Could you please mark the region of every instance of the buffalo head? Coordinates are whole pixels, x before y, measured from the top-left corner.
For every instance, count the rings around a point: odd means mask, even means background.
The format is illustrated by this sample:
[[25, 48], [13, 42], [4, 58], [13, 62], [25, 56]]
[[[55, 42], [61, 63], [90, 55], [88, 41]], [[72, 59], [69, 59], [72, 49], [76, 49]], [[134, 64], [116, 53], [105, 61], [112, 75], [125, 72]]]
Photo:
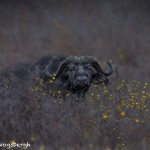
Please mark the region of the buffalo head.
[[[88, 56], [83, 56], [79, 57], [73, 56], [69, 56], [71, 57], [68, 57], [61, 62], [56, 72], [55, 75], [56, 79], [60, 79], [61, 83], [62, 81], [64, 86], [65, 84], [65, 88], [70, 91], [79, 95], [85, 95], [91, 85], [91, 83], [99, 84], [103, 83], [107, 85], [108, 83], [108, 81], [107, 76], [111, 75], [113, 71], [113, 69], [110, 63], [108, 63], [109, 68], [108, 71], [104, 72], [94, 57]], [[48, 65], [46, 68], [45, 74], [50, 77], [52, 77], [54, 74], [51, 74], [49, 67]]]

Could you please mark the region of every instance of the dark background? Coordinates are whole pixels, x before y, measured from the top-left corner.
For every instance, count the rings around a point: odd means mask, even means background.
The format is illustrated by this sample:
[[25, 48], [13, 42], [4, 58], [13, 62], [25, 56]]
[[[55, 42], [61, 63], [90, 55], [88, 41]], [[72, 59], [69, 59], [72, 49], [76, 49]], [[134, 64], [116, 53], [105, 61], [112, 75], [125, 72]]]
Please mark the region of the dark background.
[[89, 1], [85, 0], [77, 1], [70, 0], [58, 1], [46, 0], [42, 1], [38, 0], [18, 0], [8, 1], [1, 0], [0, 3], [0, 66], [1, 68], [8, 65], [20, 62], [35, 61], [42, 56], [47, 54], [56, 55], [92, 55], [108, 61], [112, 59], [114, 63], [118, 62], [120, 66], [123, 65], [123, 70], [130, 68], [130, 70], [134, 69], [146, 77], [150, 75], [149, 69], [150, 43], [150, 2], [148, 1], [137, 0], [133, 1], [129, 0], [122, 1], [118, 0], [97, 0]]

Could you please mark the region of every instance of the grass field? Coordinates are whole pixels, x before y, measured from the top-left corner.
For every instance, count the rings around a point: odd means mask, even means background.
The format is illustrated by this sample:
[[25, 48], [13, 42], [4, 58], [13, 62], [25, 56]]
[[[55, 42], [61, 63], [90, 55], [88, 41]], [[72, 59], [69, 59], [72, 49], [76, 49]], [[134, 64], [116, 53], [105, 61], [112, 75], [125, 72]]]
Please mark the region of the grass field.
[[[139, 0], [132, 2], [127, 0], [123, 2], [117, 0], [113, 1], [97, 1], [91, 2], [82, 0], [81, 2], [75, 1], [53, 2], [49, 0], [43, 2], [32, 0], [34, 1], [0, 1], [0, 86], [0, 143], [24, 143], [29, 142], [32, 146], [27, 149], [36, 150], [58, 150], [129, 150], [150, 150], [150, 66], [150, 36], [149, 1], [142, 2]], [[110, 85], [107, 87], [103, 85], [92, 85], [85, 98], [84, 102], [80, 103], [76, 101], [77, 97], [68, 92], [65, 101], [61, 95], [62, 93], [60, 89], [55, 90], [52, 85], [56, 81], [46, 83], [40, 79], [36, 70], [27, 74], [27, 78], [21, 80], [16, 74], [9, 72], [12, 68], [16, 67], [18, 63], [26, 62], [30, 64], [35, 63], [42, 55], [85, 55], [96, 56], [100, 62], [100, 64], [105, 70], [105, 66], [108, 61], [112, 63], [115, 72], [109, 77]], [[47, 91], [47, 84], [51, 87]], [[6, 71], [2, 73], [4, 68]]]

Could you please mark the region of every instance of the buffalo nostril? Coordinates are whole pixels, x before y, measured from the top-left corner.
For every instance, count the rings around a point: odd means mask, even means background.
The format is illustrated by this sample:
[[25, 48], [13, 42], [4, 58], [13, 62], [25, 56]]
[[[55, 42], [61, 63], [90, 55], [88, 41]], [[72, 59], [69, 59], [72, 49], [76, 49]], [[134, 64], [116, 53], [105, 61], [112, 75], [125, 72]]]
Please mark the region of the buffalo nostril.
[[87, 78], [85, 78], [84, 80], [86, 83], [87, 79]]

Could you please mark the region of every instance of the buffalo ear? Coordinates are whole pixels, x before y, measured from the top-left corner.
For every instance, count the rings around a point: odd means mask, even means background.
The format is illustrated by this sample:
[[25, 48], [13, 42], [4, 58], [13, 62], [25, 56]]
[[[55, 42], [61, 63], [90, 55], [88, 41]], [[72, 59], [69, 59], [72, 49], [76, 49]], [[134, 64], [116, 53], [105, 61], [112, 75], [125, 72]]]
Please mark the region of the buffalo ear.
[[92, 83], [97, 84], [105, 83], [103, 84], [108, 85], [109, 81], [105, 75], [101, 73], [99, 73], [95, 74], [92, 78]]

